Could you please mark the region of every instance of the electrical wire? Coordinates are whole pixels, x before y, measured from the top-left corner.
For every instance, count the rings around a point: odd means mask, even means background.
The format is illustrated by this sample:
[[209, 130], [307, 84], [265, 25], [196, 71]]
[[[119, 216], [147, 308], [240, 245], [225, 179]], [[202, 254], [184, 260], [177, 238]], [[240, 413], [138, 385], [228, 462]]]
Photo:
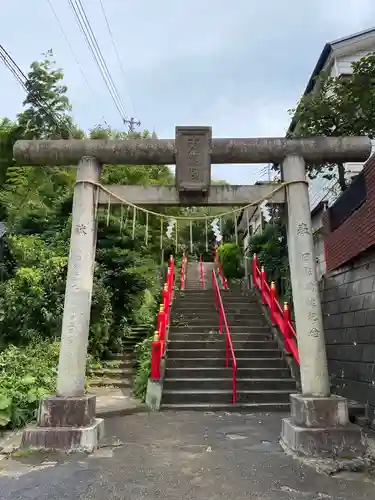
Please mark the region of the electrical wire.
[[70, 6], [72, 10], [78, 25], [85, 39], [94, 60], [96, 64], [114, 103], [120, 115], [122, 122], [126, 124], [127, 118], [123, 104], [120, 97], [100, 48], [81, 0], [68, 0]]
[[89, 90], [95, 95], [95, 94], [84, 72], [76, 54], [71, 43], [70, 42], [68, 37], [59, 18], [51, 0], [47, 0], [47, 1], [54, 16], [59, 26], [61, 32], [67, 43], [75, 61]]
[[[107, 27], [116, 56], [124, 81], [125, 83], [127, 79], [125, 72], [117, 46], [110, 24], [104, 5], [103, 0], [99, 0], [103, 16]], [[129, 98], [134, 114], [136, 114], [136, 112], [133, 100], [129, 90], [128, 89], [128, 94]]]

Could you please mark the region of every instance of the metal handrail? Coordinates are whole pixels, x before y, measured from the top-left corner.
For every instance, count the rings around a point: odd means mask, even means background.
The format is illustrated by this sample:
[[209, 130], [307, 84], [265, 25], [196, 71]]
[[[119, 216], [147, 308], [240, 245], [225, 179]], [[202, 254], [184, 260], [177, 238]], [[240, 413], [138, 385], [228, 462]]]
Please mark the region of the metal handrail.
[[231, 337], [230, 329], [227, 322], [226, 315], [224, 308], [221, 294], [216, 275], [215, 270], [212, 270], [212, 286], [214, 293], [215, 306], [219, 313], [219, 329], [220, 333], [223, 333], [223, 325], [225, 329], [226, 339], [226, 368], [230, 367], [229, 366], [229, 355], [231, 355], [232, 361], [232, 403], [235, 404], [237, 400], [237, 364], [235, 354]]
[[187, 258], [185, 253], [184, 251], [182, 258], [181, 268], [180, 279], [180, 289], [183, 290], [185, 289], [186, 273]]
[[260, 290], [261, 299], [263, 304], [269, 307], [270, 311], [272, 325], [277, 325], [283, 336], [286, 353], [292, 354], [296, 362], [300, 364], [297, 338], [297, 334], [291, 322], [290, 312], [288, 303], [284, 302], [284, 308], [282, 308], [277, 298], [276, 282], [267, 283], [266, 274], [263, 266], [259, 268], [257, 256], [256, 254], [253, 255], [252, 265], [253, 285]]
[[154, 380], [159, 380], [161, 376], [161, 360], [165, 353], [168, 342], [168, 334], [170, 322], [170, 310], [173, 297], [175, 278], [175, 268], [173, 256], [171, 256], [168, 262], [167, 278], [162, 291], [162, 301], [156, 320], [156, 329], [152, 343], [151, 354], [151, 369], [150, 377]]
[[200, 256], [200, 278], [201, 284], [203, 289], [205, 289], [204, 269], [202, 256]]

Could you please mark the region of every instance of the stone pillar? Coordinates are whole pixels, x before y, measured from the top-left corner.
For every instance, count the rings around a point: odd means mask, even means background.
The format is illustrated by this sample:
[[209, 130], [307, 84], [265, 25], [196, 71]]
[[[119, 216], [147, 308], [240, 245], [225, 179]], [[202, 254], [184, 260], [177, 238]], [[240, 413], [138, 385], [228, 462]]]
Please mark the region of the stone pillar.
[[312, 233], [311, 216], [307, 183], [305, 182], [305, 163], [303, 159], [297, 156], [288, 156], [283, 163], [284, 181], [303, 181], [298, 183], [287, 186], [288, 218], [288, 247], [292, 284], [294, 309], [299, 350], [302, 393], [307, 396], [324, 397], [330, 395], [330, 387], [323, 327], [322, 313], [320, 299], [318, 282], [316, 272], [315, 256]]
[[353, 458], [363, 455], [365, 450], [360, 428], [349, 424], [347, 399], [341, 397], [330, 395], [330, 385], [324, 336], [322, 314], [315, 260], [308, 189], [304, 159], [298, 156], [292, 155], [286, 157], [283, 163], [284, 181], [300, 181], [287, 186], [288, 220], [288, 248], [298, 346], [299, 351], [302, 395], [291, 395], [291, 418], [283, 418], [281, 438], [283, 444], [296, 453], [309, 456], [333, 458]]
[[57, 383], [57, 395], [43, 398], [40, 403], [36, 429], [31, 427], [24, 430], [22, 447], [34, 449], [58, 449], [68, 451], [92, 451], [97, 447], [103, 431], [103, 419], [95, 419], [96, 405], [95, 395], [84, 395], [86, 363], [95, 257], [96, 237], [95, 203], [97, 199], [96, 194], [97, 188], [84, 180], [98, 182], [100, 177], [101, 165], [93, 157], [83, 157], [79, 163], [73, 201], [72, 223], [69, 258], [66, 287]]
[[77, 182], [74, 192], [69, 260], [66, 285], [58, 375], [57, 386], [57, 395], [64, 397], [82, 396], [84, 392], [86, 361], [90, 316], [96, 241], [95, 201], [96, 189], [92, 184], [81, 182], [85, 180], [98, 182], [100, 177], [100, 166], [93, 157], [83, 157], [79, 165], [77, 175]]

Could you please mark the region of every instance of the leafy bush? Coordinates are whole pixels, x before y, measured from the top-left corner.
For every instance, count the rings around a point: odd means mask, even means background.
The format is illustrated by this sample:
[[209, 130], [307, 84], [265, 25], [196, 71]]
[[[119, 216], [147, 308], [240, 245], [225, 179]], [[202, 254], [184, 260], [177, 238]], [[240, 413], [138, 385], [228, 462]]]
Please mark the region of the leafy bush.
[[55, 388], [59, 349], [59, 343], [35, 339], [30, 344], [22, 348], [11, 345], [0, 351], [0, 429], [6, 427], [20, 427], [34, 418], [41, 397], [55, 392]]
[[[20, 347], [9, 345], [0, 351], [0, 429], [21, 427], [35, 418], [41, 397], [54, 394], [56, 390], [56, 381], [60, 344], [55, 340], [44, 340], [36, 336], [28, 345]], [[87, 373], [90, 374], [98, 361], [90, 354], [87, 359]]]
[[220, 245], [218, 250], [219, 254], [219, 257], [223, 270], [225, 276], [228, 280], [242, 278], [244, 274], [242, 259], [242, 255], [241, 248], [237, 244], [233, 243], [225, 243]]
[[32, 339], [36, 336], [47, 338], [59, 336], [64, 302], [65, 279], [67, 263], [67, 258], [59, 256], [48, 250], [41, 239], [36, 237], [11, 237], [10, 242], [12, 252], [18, 263], [18, 267], [12, 277], [0, 284], [0, 343], [11, 342], [18, 344]]
[[264, 266], [267, 276], [267, 281], [275, 281], [279, 295], [282, 300], [290, 301], [291, 297], [291, 291], [288, 254], [286, 234], [286, 229], [284, 224], [280, 220], [274, 224], [267, 225], [262, 233], [253, 236], [250, 240], [247, 250], [251, 257], [255, 252], [258, 256], [259, 264]]
[[136, 346], [135, 351], [137, 362], [137, 370], [135, 378], [134, 387], [134, 394], [138, 397], [144, 402], [146, 394], [147, 389], [147, 385], [150, 374], [151, 364], [151, 351], [153, 336], [150, 337], [145, 339]]

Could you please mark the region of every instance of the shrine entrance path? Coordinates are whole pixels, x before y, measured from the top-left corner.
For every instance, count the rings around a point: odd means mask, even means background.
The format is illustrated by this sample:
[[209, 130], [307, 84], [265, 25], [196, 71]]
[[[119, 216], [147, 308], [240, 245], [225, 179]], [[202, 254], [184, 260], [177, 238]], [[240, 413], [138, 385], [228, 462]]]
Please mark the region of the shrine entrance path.
[[374, 498], [375, 486], [359, 474], [353, 479], [326, 476], [284, 454], [278, 442], [281, 415], [256, 414], [248, 415], [217, 413], [183, 413], [167, 412], [148, 414], [144, 413], [115, 418], [106, 420], [107, 444], [91, 456], [75, 454], [70, 456], [31, 455], [0, 461], [0, 495], [2, 500], [45, 500], [118, 500], [122, 499], [195, 500], [238, 500], [242, 499], [273, 500], [311, 500], [324, 499], [341, 500], [354, 499], [361, 500]]

